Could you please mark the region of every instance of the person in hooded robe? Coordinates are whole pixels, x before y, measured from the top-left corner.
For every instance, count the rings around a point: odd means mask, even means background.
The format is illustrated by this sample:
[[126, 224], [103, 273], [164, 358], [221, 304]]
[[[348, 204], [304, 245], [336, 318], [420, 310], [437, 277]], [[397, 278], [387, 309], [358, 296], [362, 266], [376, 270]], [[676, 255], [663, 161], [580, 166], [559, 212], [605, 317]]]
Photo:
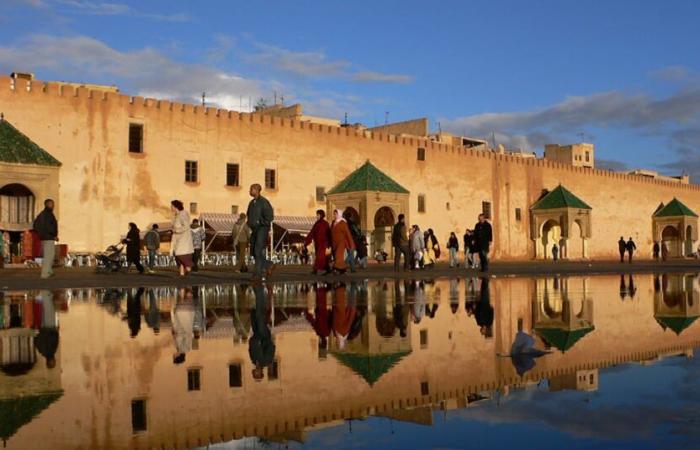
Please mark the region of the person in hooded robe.
[[332, 309], [332, 326], [333, 332], [338, 342], [338, 348], [342, 350], [346, 346], [348, 337], [356, 314], [356, 306], [347, 301], [346, 292], [346, 285], [343, 283], [338, 283], [334, 288], [335, 297]]
[[314, 247], [315, 257], [312, 274], [324, 273], [325, 274], [329, 273], [329, 261], [326, 252], [330, 245], [331, 236], [330, 235], [330, 227], [328, 223], [325, 219], [325, 211], [320, 209], [316, 211], [316, 221], [306, 238], [304, 243], [307, 248], [313, 241]]
[[337, 208], [334, 212], [334, 218], [331, 227], [331, 238], [333, 257], [334, 258], [333, 269], [334, 273], [338, 274], [342, 274], [346, 272], [348, 267], [346, 260], [346, 256], [349, 252], [354, 251], [355, 247], [354, 241], [347, 223], [343, 216], [343, 211]]
[[187, 352], [191, 351], [193, 346], [194, 326], [195, 313], [194, 308], [192, 291], [188, 288], [184, 288], [180, 290], [176, 303], [171, 311], [172, 331], [176, 352], [173, 358], [173, 364], [180, 364], [185, 362]]

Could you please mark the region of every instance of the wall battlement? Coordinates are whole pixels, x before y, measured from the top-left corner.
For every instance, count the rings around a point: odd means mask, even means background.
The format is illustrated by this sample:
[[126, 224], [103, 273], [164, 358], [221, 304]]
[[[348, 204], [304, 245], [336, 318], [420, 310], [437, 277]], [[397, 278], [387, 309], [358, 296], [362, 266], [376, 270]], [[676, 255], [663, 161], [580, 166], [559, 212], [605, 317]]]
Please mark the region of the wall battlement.
[[81, 102], [88, 106], [96, 106], [95, 103], [113, 104], [129, 108], [130, 115], [135, 118], [140, 118], [155, 110], [158, 114], [168, 113], [203, 118], [205, 127], [229, 126], [236, 121], [270, 128], [281, 127], [342, 138], [383, 142], [411, 148], [422, 147], [428, 151], [446, 153], [454, 153], [472, 158], [485, 158], [510, 165], [530, 166], [566, 172], [585, 173], [594, 177], [610, 178], [623, 181], [661, 186], [688, 191], [700, 191], [700, 185], [675, 183], [671, 181], [654, 179], [640, 175], [633, 175], [598, 169], [576, 167], [539, 158], [535, 159], [523, 158], [443, 143], [437, 143], [426, 138], [401, 136], [366, 130], [358, 130], [354, 128], [312, 123], [255, 113], [245, 113], [223, 109], [137, 96], [91, 89], [61, 83], [13, 79], [8, 76], [0, 76], [0, 89], [7, 89], [18, 95], [26, 95], [30, 101], [41, 101], [42, 96], [60, 98]]

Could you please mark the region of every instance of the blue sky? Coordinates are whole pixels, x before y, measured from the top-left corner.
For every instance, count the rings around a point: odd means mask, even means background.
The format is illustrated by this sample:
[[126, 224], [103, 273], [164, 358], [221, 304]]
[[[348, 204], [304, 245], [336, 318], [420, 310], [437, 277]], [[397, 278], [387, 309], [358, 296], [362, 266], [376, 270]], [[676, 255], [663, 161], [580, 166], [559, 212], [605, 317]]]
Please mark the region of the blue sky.
[[602, 164], [616, 169], [646, 167], [674, 175], [686, 171], [700, 181], [700, 26], [700, 1], [412, 1], [246, 1], [182, 1], [0, 0], [0, 72], [33, 71], [38, 78], [116, 84], [126, 93], [194, 101], [206, 90], [209, 101], [222, 107], [245, 110], [258, 97], [284, 96], [285, 103], [302, 102], [307, 113], [340, 118], [347, 112], [351, 121], [372, 125], [384, 123], [386, 111], [391, 121], [428, 116], [431, 127], [481, 137], [496, 136], [497, 142], [541, 154], [544, 142], [568, 143], [584, 139], [594, 143]]

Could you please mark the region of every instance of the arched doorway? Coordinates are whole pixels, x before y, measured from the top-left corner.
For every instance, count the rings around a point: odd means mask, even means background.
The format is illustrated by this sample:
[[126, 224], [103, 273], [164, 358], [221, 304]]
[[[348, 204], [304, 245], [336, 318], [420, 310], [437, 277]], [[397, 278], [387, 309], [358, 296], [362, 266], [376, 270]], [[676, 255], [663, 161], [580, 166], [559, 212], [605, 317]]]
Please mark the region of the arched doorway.
[[552, 249], [555, 242], [560, 249], [561, 252], [561, 228], [558, 222], [552, 219], [550, 219], [542, 225], [541, 242], [543, 249], [543, 255], [544, 259], [552, 259]]
[[21, 233], [26, 230], [31, 228], [35, 213], [35, 197], [32, 191], [23, 184], [15, 183], [8, 184], [0, 188], [0, 232], [8, 234], [10, 239], [9, 248], [10, 252], [10, 256], [20, 256]]
[[390, 254], [391, 246], [391, 234], [392, 228], [395, 222], [395, 218], [393, 210], [391, 208], [384, 206], [377, 210], [374, 217], [374, 227], [372, 249], [373, 253], [379, 250], [383, 250]]
[[662, 234], [662, 242], [667, 246], [669, 257], [677, 257], [681, 255], [681, 247], [680, 234], [678, 229], [674, 226], [668, 225], [663, 229]]
[[582, 228], [580, 222], [576, 219], [571, 225], [569, 232], [569, 238], [566, 244], [566, 257], [570, 259], [580, 259], [584, 258], [584, 244]]
[[694, 252], [693, 248], [692, 233], [692, 228], [689, 224], [686, 228], [685, 239], [684, 243], [685, 245], [684, 252], [684, 256], [691, 256]]

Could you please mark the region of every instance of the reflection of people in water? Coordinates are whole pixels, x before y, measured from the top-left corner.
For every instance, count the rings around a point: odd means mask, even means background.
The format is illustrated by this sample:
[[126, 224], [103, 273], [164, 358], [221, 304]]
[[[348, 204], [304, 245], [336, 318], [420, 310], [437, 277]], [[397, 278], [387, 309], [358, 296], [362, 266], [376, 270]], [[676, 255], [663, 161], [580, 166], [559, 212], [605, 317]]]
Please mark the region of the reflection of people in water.
[[402, 295], [400, 282], [396, 281], [394, 284], [395, 296], [393, 311], [393, 316], [396, 326], [399, 330], [400, 337], [406, 337], [408, 324], [409, 310], [408, 306], [405, 301], [405, 297]]
[[450, 307], [453, 314], [456, 314], [459, 308], [459, 294], [458, 290], [459, 286], [459, 278], [454, 278], [449, 280], [449, 293]]
[[412, 311], [413, 315], [413, 321], [416, 325], [420, 323], [425, 313], [425, 299], [424, 286], [422, 281], [415, 281], [413, 288], [413, 307]]
[[249, 340], [249, 355], [254, 366], [252, 373], [253, 378], [257, 381], [263, 380], [264, 374], [264, 368], [269, 367], [273, 364], [276, 350], [271, 331], [267, 322], [267, 303], [263, 284], [260, 282], [253, 283], [253, 289], [255, 296], [255, 306], [251, 312], [252, 320], [252, 335]]
[[627, 288], [624, 274], [620, 274], [620, 278], [619, 293], [621, 299], [623, 300], [626, 298], [627, 292]]
[[335, 297], [332, 310], [332, 328], [338, 344], [338, 348], [342, 349], [345, 348], [357, 311], [355, 299], [352, 295], [349, 302], [346, 296], [346, 285], [343, 283], [337, 283], [334, 288]]
[[180, 364], [184, 362], [186, 353], [192, 349], [193, 338], [194, 316], [195, 315], [194, 308], [192, 290], [189, 288], [183, 288], [180, 291], [174, 307], [171, 312], [172, 332], [176, 348], [176, 353], [173, 359], [173, 364]]
[[200, 295], [201, 287], [195, 285], [192, 289], [192, 300], [194, 308], [193, 334], [195, 341], [199, 340], [203, 331], [206, 330], [206, 315], [203, 303]]
[[56, 360], [55, 355], [57, 351], [59, 343], [59, 338], [58, 323], [53, 298], [53, 294], [47, 290], [43, 290], [35, 301], [41, 304], [42, 311], [41, 318], [41, 324], [39, 328], [39, 333], [35, 336], [34, 341], [35, 347], [46, 360], [46, 365], [50, 370], [56, 366]]
[[247, 342], [249, 333], [251, 328], [251, 315], [247, 300], [248, 284], [240, 284], [235, 286], [236, 295], [234, 297], [233, 322], [235, 333], [234, 342]]
[[477, 324], [480, 328], [480, 333], [486, 338], [491, 338], [493, 335], [494, 309], [490, 302], [489, 280], [486, 276], [481, 279], [479, 301], [476, 303], [474, 313]]
[[331, 328], [331, 318], [327, 306], [327, 286], [323, 283], [319, 283], [314, 286], [315, 300], [314, 314], [313, 315], [307, 310], [305, 314], [306, 319], [312, 326], [319, 338], [319, 352], [327, 350], [328, 346], [328, 337], [330, 336]]
[[158, 335], [160, 330], [160, 312], [157, 301], [155, 295], [154, 289], [148, 289], [149, 306], [145, 317], [147, 325], [153, 330], [154, 334]]
[[141, 325], [141, 308], [142, 310], [141, 299], [145, 288], [139, 288], [134, 296], [131, 288], [127, 292], [127, 320], [130, 331], [130, 337], [135, 338], [139, 333]]
[[654, 275], [653, 285], [654, 287], [654, 292], [656, 293], [660, 292], [661, 288], [661, 284], [660, 279], [658, 275]]
[[633, 275], [629, 273], [628, 286], [628, 292], [631, 298], [634, 298], [636, 293], [636, 287], [634, 283]]

